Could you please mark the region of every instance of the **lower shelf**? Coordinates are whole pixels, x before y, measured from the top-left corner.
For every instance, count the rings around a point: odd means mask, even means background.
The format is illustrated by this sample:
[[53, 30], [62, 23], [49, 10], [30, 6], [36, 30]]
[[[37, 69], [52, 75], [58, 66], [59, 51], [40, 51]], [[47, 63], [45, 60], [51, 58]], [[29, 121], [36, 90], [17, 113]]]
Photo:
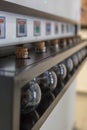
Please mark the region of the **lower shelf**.
[[62, 97], [68, 89], [75, 78], [76, 76], [79, 72], [85, 63], [87, 59], [85, 58], [80, 65], [80, 66], [77, 67], [74, 71], [71, 77], [70, 77], [65, 85], [60, 91], [53, 102], [51, 104], [40, 118], [36, 123], [31, 130], [39, 130], [40, 128], [43, 124], [54, 108], [58, 103]]

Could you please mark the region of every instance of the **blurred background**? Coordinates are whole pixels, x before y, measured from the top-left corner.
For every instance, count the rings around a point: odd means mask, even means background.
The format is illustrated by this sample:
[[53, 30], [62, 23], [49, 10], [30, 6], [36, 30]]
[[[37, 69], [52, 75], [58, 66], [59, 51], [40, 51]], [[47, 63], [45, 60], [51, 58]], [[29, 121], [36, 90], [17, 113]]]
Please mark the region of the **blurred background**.
[[[78, 130], [87, 130], [87, 62], [82, 69], [77, 77], [77, 81], [76, 96], [76, 114], [75, 114], [76, 116], [75, 119], [76, 117], [75, 122], [75, 128], [73, 129]], [[81, 38], [87, 39], [87, 0], [81, 0], [81, 26], [80, 35], [83, 37]]]
[[[46, 120], [44, 124], [41, 126], [40, 130], [87, 130], [87, 61], [80, 71], [76, 78], [72, 83], [69, 88], [63, 96], [49, 116]], [[24, 0], [26, 1], [20, 0], [5, 0], [3, 1], [7, 1], [28, 7], [41, 11], [43, 11], [56, 15], [76, 21], [78, 23], [80, 20], [80, 24], [78, 24], [77, 29], [78, 31], [79, 29], [79, 34], [82, 38], [83, 39], [87, 39], [87, 0], [43, 0], [37, 0], [37, 2], [33, 0]], [[6, 25], [7, 27], [7, 36], [5, 40], [1, 39], [0, 40], [1, 43], [0, 44], [1, 46], [6, 45], [7, 47], [7, 44], [12, 45], [13, 42], [13, 40], [15, 44], [19, 42], [19, 43], [30, 42], [32, 41], [32, 39], [36, 41], [41, 40], [46, 37], [43, 34], [45, 33], [44, 28], [45, 25], [42, 19], [41, 18], [42, 25], [44, 25], [42, 30], [43, 32], [42, 34], [41, 37], [36, 38], [33, 34], [32, 26], [34, 30], [33, 23], [34, 18], [32, 16], [31, 19], [26, 16], [18, 14], [13, 14], [1, 11], [0, 14], [6, 17], [7, 21]], [[31, 26], [31, 27], [28, 33], [30, 33], [25, 37], [18, 38], [15, 34], [16, 17], [22, 18], [22, 17], [26, 18], [30, 20], [28, 25], [30, 28], [29, 23]], [[12, 28], [11, 27], [9, 32], [9, 27], [9, 26], [13, 27]], [[14, 47], [12, 46], [13, 48], [13, 52], [10, 53], [13, 53], [14, 51]], [[52, 34], [54, 36], [48, 37], [51, 38], [55, 36]], [[11, 47], [10, 49], [6, 48], [8, 50], [11, 50]], [[6, 130], [4, 129], [0, 129], [1, 130]], [[28, 36], [29, 34], [29, 38], [28, 40]], [[35, 20], [37, 17], [36, 15]], [[3, 48], [0, 48], [1, 49], [4, 50], [3, 49]], [[0, 49], [0, 54], [1, 52], [1, 50]], [[63, 25], [61, 24], [60, 24], [58, 25]], [[12, 36], [13, 34], [14, 36], [14, 37]], [[7, 51], [8, 54], [9, 51]], [[80, 16], [81, 13], [81, 18]], [[60, 27], [59, 30], [60, 32]], [[8, 116], [7, 119], [8, 121]], [[34, 119], [33, 117], [32, 120]], [[0, 122], [1, 124], [1, 120]]]

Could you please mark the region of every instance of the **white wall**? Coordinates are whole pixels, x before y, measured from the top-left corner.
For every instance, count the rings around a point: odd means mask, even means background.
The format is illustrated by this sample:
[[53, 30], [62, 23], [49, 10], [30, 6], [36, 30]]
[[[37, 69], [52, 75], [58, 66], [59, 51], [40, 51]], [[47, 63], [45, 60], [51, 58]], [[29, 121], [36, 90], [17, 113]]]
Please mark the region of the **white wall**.
[[[76, 81], [77, 79], [77, 89], [76, 87], [77, 92], [80, 92], [87, 93], [87, 61], [85, 64], [78, 75]], [[83, 39], [87, 39], [87, 30], [85, 29], [84, 29], [79, 32], [79, 33]]]
[[87, 61], [84, 66], [81, 70], [78, 76], [77, 77], [77, 92], [82, 92], [87, 93]]
[[72, 130], [73, 127], [75, 122], [74, 116], [75, 112], [75, 95], [76, 81], [74, 81], [71, 85], [70, 87], [60, 101], [50, 115], [46, 121], [43, 125], [40, 130]]
[[79, 14], [80, 10], [80, 0], [6, 0], [4, 1], [9, 1], [15, 3], [25, 6], [37, 9], [38, 10], [39, 10], [51, 13], [57, 15], [65, 17], [73, 20], [78, 21], [80, 20], [80, 12]]

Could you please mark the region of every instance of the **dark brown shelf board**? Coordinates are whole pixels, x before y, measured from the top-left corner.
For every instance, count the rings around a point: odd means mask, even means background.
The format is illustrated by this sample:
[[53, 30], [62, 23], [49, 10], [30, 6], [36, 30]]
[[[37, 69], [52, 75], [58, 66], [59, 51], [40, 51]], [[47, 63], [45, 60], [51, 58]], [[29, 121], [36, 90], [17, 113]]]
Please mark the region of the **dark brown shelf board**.
[[87, 30], [87, 24], [85, 25], [81, 25], [81, 29]]
[[25, 68], [25, 69], [20, 72], [22, 73], [20, 73], [14, 77], [15, 82], [15, 86], [23, 87], [25, 84], [34, 78], [38, 76], [42, 73], [51, 68], [62, 61], [75, 53], [80, 50], [80, 49], [85, 47], [86, 45], [87, 47], [87, 41], [85, 41], [81, 43], [63, 52], [47, 58], [48, 59], [44, 59], [44, 60], [33, 65], [33, 63], [31, 67], [30, 66]]
[[75, 21], [70, 19], [69, 19], [59, 16], [48, 13], [34, 9], [30, 8], [20, 5], [6, 1], [2, 0], [0, 0], [0, 11], [4, 11], [13, 13], [25, 15], [29, 16], [42, 18], [52, 20], [66, 22], [73, 24], [80, 24]]
[[45, 112], [35, 125], [33, 127], [31, 130], [39, 130], [40, 128], [43, 124], [47, 118], [53, 110], [63, 96], [68, 89], [75, 78], [85, 63], [86, 63], [87, 59], [87, 58], [86, 58], [79, 67], [70, 79], [64, 87], [60, 92], [53, 102], [52, 103]]

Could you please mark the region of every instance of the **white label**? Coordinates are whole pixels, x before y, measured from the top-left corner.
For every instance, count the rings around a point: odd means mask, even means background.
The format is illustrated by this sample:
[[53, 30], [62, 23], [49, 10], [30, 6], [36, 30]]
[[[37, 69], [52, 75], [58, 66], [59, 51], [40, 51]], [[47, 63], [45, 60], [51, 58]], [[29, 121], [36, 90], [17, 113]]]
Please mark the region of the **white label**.
[[41, 32], [41, 25], [40, 21], [34, 21], [34, 36], [40, 36]]
[[27, 36], [27, 23], [26, 19], [17, 19], [16, 23], [17, 27], [16, 30], [17, 28], [16, 33], [17, 31], [17, 37], [23, 37]]
[[55, 34], [58, 34], [58, 30], [59, 32], [58, 27], [58, 23], [55, 23]]
[[52, 23], [48, 22], [46, 24], [46, 35], [50, 35], [51, 33], [51, 24]]
[[6, 38], [5, 37], [5, 28], [6, 30], [5, 25], [5, 17], [0, 17], [0, 39]]

